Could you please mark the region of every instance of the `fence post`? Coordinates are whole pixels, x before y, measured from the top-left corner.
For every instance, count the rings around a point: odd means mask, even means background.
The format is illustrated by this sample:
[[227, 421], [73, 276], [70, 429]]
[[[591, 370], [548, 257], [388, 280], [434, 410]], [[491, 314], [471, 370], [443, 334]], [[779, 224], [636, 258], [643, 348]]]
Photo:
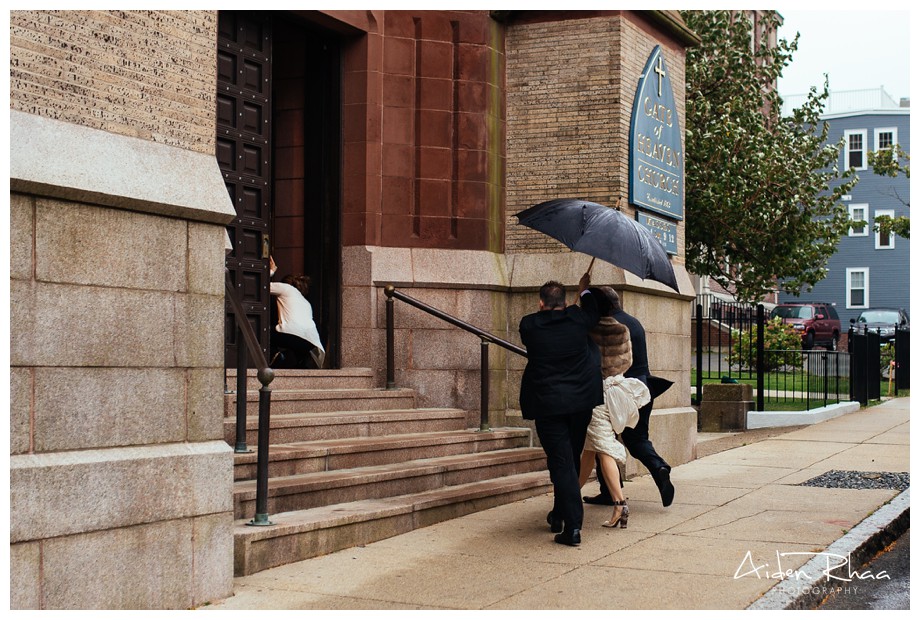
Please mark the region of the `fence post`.
[[703, 327], [702, 304], [698, 303], [696, 307], [696, 367], [697, 371], [696, 376], [696, 403], [699, 404], [702, 400], [702, 387], [703, 383], [702, 379], [703, 367]]
[[764, 339], [764, 330], [765, 314], [763, 304], [758, 304], [756, 313], [757, 321], [757, 349], [756, 354], [757, 376], [757, 411], [764, 412], [764, 350], [765, 346]]

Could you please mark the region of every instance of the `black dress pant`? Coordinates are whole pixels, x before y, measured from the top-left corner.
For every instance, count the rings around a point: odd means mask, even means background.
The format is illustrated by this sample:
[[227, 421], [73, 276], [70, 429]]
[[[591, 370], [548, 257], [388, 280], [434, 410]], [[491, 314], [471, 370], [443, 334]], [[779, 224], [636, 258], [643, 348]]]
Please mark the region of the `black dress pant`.
[[584, 511], [578, 481], [580, 457], [584, 446], [588, 424], [591, 418], [591, 410], [568, 415], [558, 415], [539, 418], [535, 420], [536, 431], [547, 457], [547, 465], [554, 488], [554, 501], [553, 512], [556, 517], [563, 520], [565, 530], [581, 529]]
[[292, 368], [314, 368], [316, 365], [310, 353], [316, 349], [315, 345], [298, 336], [273, 330], [271, 334], [271, 346], [273, 351], [281, 349], [285, 349], [293, 359], [287, 359], [282, 366]]

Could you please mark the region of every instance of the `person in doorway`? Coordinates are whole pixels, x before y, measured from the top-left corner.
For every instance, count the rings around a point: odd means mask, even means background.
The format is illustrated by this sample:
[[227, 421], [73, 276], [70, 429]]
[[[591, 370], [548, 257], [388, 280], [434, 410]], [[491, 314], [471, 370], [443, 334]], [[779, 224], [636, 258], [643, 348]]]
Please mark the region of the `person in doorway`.
[[589, 288], [598, 306], [600, 317], [598, 324], [591, 330], [590, 336], [598, 347], [600, 358], [599, 362], [604, 383], [604, 404], [594, 408], [587, 432], [586, 446], [581, 458], [579, 483], [583, 488], [597, 458], [599, 476], [603, 475], [614, 509], [612, 515], [602, 526], [626, 528], [629, 516], [629, 509], [622, 489], [620, 468], [625, 466], [626, 454], [625, 448], [616, 438], [617, 433], [622, 433], [628, 425], [635, 425], [639, 418], [638, 409], [650, 400], [648, 388], [636, 378], [627, 378], [622, 375], [632, 366], [632, 352], [629, 329], [612, 317], [613, 307], [611, 300], [613, 289], [609, 287]]
[[[312, 306], [306, 298], [309, 291], [310, 277], [302, 275], [287, 275], [279, 282], [271, 281], [270, 286], [270, 293], [277, 298], [278, 320], [271, 335], [272, 348], [280, 350], [273, 356], [272, 366], [278, 363], [285, 350], [297, 359], [295, 365], [304, 366], [311, 357], [317, 368], [323, 368], [325, 354], [313, 316]], [[270, 256], [270, 273], [273, 278], [278, 267]]]
[[602, 402], [602, 384], [596, 349], [588, 334], [599, 318], [597, 307], [588, 290], [590, 276], [586, 273], [580, 280], [579, 293], [582, 298], [582, 305], [567, 305], [565, 287], [557, 281], [547, 281], [539, 291], [539, 311], [522, 317], [519, 327], [522, 343], [527, 349], [528, 360], [521, 381], [520, 402], [523, 418], [534, 420], [537, 433], [547, 458], [547, 464], [554, 490], [554, 505], [546, 517], [557, 543], [577, 547], [580, 543], [584, 508], [580, 499], [578, 465], [593, 407]]
[[[625, 428], [621, 436], [628, 452], [645, 466], [651, 474], [660, 494], [663, 506], [668, 507], [673, 501], [675, 490], [670, 480], [671, 467], [656, 451], [649, 437], [649, 420], [653, 407], [655, 395], [652, 391], [650, 401], [638, 410], [639, 419], [634, 428]], [[612, 308], [611, 316], [629, 330], [632, 352], [632, 365], [623, 375], [629, 378], [637, 378], [647, 386], [651, 377], [648, 364], [645, 331], [639, 320], [623, 311], [619, 295], [610, 287], [606, 294]], [[596, 496], [582, 498], [587, 503], [613, 506], [614, 500], [606, 483], [606, 473], [599, 467], [597, 476], [601, 492]]]

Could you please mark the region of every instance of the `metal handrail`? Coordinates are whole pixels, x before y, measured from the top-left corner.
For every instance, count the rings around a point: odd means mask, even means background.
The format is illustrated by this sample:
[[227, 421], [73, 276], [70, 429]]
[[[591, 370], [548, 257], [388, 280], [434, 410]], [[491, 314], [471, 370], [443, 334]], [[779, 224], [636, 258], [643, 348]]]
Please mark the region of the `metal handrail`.
[[395, 286], [391, 284], [384, 287], [386, 298], [387, 370], [387, 389], [395, 389], [394, 299], [397, 299], [468, 332], [480, 337], [481, 343], [481, 358], [480, 431], [490, 431], [488, 411], [489, 379], [488, 344], [493, 343], [526, 358], [528, 353], [525, 349], [470, 324], [396, 290]]
[[268, 518], [267, 505], [268, 483], [268, 465], [271, 393], [269, 386], [274, 377], [274, 372], [269, 366], [261, 346], [236, 294], [229, 270], [225, 269], [225, 290], [237, 323], [237, 383], [236, 440], [235, 453], [249, 453], [246, 444], [247, 370], [247, 352], [253, 357], [258, 369], [257, 376], [262, 386], [259, 391], [258, 436], [257, 445], [256, 514], [247, 525], [264, 526], [273, 524]]

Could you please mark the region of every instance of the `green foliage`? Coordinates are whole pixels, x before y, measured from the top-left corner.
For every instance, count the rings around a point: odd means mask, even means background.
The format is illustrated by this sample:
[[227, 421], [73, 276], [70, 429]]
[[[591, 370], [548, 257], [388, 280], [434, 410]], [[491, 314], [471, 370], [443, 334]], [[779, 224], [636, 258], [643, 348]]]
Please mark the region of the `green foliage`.
[[[688, 267], [695, 273], [712, 277], [742, 300], [753, 302], [775, 288], [778, 278], [786, 291], [795, 294], [825, 278], [827, 259], [835, 252], [838, 240], [850, 226], [846, 206], [838, 199], [849, 192], [857, 180], [848, 171], [840, 173], [837, 164], [840, 145], [825, 144], [829, 127], [819, 119], [828, 95], [827, 80], [821, 93], [812, 88], [805, 103], [788, 117], [780, 117], [782, 102], [775, 90], [775, 83], [797, 48], [798, 36], [791, 42], [781, 38], [775, 47], [751, 44], [752, 22], [740, 11], [684, 11], [680, 12], [689, 27], [702, 38], [702, 45], [688, 49], [686, 65], [686, 248]], [[767, 11], [758, 26], [766, 31], [776, 30], [779, 21], [775, 11]]]
[[895, 360], [895, 348], [893, 343], [888, 342], [880, 347], [880, 378], [887, 379], [890, 371], [890, 363]]
[[[800, 334], [778, 317], [775, 317], [764, 324], [764, 371], [768, 372], [784, 367], [801, 367], [803, 363], [800, 351], [802, 343]], [[756, 324], [749, 330], [732, 330], [733, 345], [728, 360], [730, 364], [737, 364], [743, 369], [756, 369], [757, 353], [757, 341]]]
[[[910, 155], [902, 149], [898, 144], [892, 148], [879, 151], [868, 151], [868, 162], [874, 173], [881, 176], [896, 177], [903, 173], [906, 178], [910, 179]], [[903, 216], [892, 218], [888, 216], [876, 216], [874, 230], [886, 233], [892, 233], [906, 239], [910, 237], [910, 222], [909, 217]], [[893, 196], [909, 208], [909, 199], [904, 199], [895, 192]]]

